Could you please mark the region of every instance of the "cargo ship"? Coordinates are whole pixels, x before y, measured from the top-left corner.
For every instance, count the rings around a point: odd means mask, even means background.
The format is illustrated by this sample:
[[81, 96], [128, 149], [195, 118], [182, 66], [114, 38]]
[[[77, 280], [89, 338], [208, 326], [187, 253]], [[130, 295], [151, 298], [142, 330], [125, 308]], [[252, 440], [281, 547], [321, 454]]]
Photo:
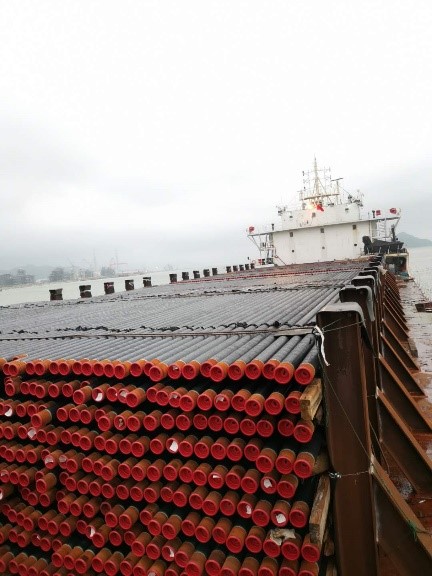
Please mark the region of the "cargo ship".
[[[411, 305], [416, 288], [388, 258], [404, 258], [404, 252], [370, 252], [323, 261], [309, 252], [306, 261], [283, 264], [285, 235], [297, 242], [304, 230], [325, 236], [327, 258], [339, 233], [332, 223], [321, 220], [318, 232], [309, 224], [288, 230], [270, 231], [271, 255], [265, 254], [265, 267], [234, 263], [222, 273], [215, 268], [171, 278], [171, 285], [153, 286], [147, 276], [141, 289], [131, 285], [117, 294], [111, 286], [102, 297], [83, 293], [80, 299], [63, 301], [57, 293], [52, 301], [1, 307], [0, 362], [0, 573], [45, 576], [71, 574], [141, 576], [348, 576], [426, 575], [432, 573], [432, 466], [429, 455], [432, 443], [431, 385], [427, 368], [416, 355], [425, 343], [418, 341]], [[373, 243], [381, 221], [374, 218], [340, 221], [353, 232], [354, 222]], [[324, 213], [331, 208], [322, 197]], [[343, 202], [336, 213], [346, 214]]]
[[292, 208], [287, 205], [277, 207], [277, 222], [258, 227], [248, 226], [247, 235], [259, 251], [258, 261], [260, 265], [273, 264], [278, 266], [358, 258], [365, 254], [406, 253], [402, 243], [396, 238], [396, 228], [399, 221], [401, 212], [399, 208], [393, 207], [386, 209], [378, 208], [366, 213], [363, 208], [363, 195], [359, 192], [352, 194], [346, 192], [342, 185], [342, 178], [332, 179], [330, 168], [319, 169], [315, 158], [313, 169], [303, 173], [303, 187], [299, 194], [299, 204]]

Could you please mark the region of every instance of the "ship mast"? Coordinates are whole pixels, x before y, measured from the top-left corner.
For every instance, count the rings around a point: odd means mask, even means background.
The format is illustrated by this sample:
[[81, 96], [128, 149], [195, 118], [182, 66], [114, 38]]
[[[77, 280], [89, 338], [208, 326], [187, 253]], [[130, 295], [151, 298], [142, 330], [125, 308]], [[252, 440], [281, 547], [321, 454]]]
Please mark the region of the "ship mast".
[[[325, 168], [319, 169], [316, 158], [314, 157], [313, 169], [309, 171], [303, 172], [303, 190], [298, 193], [303, 210], [309, 206], [324, 205], [332, 205], [340, 203], [340, 194], [339, 179], [332, 180], [330, 168]], [[336, 182], [336, 187], [333, 186], [333, 182]]]

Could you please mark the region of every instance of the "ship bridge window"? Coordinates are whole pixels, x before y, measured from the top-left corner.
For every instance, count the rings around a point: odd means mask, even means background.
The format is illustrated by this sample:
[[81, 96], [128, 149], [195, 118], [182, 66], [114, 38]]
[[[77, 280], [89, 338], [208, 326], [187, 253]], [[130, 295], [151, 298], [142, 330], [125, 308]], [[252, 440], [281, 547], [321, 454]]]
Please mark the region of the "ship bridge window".
[[311, 217], [312, 215], [312, 218], [316, 217], [316, 213], [312, 212]]
[[293, 237], [293, 232], [290, 232], [290, 237]]
[[352, 228], [353, 228], [354, 231], [357, 227], [356, 224], [353, 224]]
[[320, 232], [323, 233], [324, 233], [324, 228], [320, 228]]

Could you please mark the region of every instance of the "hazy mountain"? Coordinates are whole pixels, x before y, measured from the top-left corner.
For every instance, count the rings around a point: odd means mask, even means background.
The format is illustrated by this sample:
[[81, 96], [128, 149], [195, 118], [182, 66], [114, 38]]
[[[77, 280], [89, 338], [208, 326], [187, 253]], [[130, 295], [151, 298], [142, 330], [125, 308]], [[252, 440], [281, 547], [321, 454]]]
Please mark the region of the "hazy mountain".
[[405, 247], [410, 248], [428, 246], [432, 246], [432, 241], [428, 239], [422, 239], [404, 232], [399, 232], [397, 236], [399, 240], [404, 242]]
[[50, 274], [54, 268], [53, 266], [43, 265], [37, 266], [29, 264], [20, 266], [15, 266], [9, 269], [0, 270], [0, 274], [9, 273], [15, 275], [18, 269], [24, 269], [28, 275], [33, 275], [37, 281], [38, 280], [47, 279]]

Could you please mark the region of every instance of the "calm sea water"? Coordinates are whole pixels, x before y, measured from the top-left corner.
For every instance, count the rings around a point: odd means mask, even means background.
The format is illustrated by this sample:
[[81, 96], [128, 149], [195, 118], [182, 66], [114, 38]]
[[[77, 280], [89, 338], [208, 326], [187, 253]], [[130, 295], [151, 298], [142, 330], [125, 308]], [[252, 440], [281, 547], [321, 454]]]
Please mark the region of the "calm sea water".
[[[79, 299], [79, 286], [83, 284], [91, 284], [92, 290], [92, 295], [96, 296], [104, 294], [104, 282], [113, 280], [116, 292], [121, 292], [125, 290], [125, 278], [118, 278], [56, 283], [49, 283], [19, 288], [4, 288], [0, 293], [0, 306], [27, 302], [44, 301], [49, 300], [49, 289], [63, 288], [63, 299]], [[432, 247], [410, 248], [409, 268], [411, 273], [427, 298], [432, 300]], [[152, 272], [144, 275], [151, 276], [153, 285], [169, 284], [169, 272]], [[131, 275], [126, 277], [134, 279], [135, 288], [143, 287], [142, 275], [138, 276]], [[175, 271], [180, 279], [181, 279], [181, 271]], [[193, 277], [192, 270], [188, 270], [191, 278]], [[224, 266], [219, 268], [224, 271]]]
[[[50, 295], [49, 290], [63, 288], [63, 299], [78, 299], [80, 296], [79, 285], [91, 285], [91, 291], [93, 296], [104, 295], [104, 282], [114, 282], [114, 288], [116, 293], [125, 291], [125, 279], [134, 279], [135, 290], [143, 287], [143, 276], [151, 277], [152, 281], [152, 285], [161, 285], [169, 283], [169, 273], [177, 273], [180, 281], [181, 277], [181, 271], [159, 271], [137, 275], [129, 275], [124, 277], [106, 278], [66, 282], [46, 283], [16, 288], [3, 288], [0, 294], [0, 306], [29, 302], [44, 301], [49, 300]], [[193, 278], [192, 271], [186, 269], [183, 271], [189, 271], [190, 278]]]

